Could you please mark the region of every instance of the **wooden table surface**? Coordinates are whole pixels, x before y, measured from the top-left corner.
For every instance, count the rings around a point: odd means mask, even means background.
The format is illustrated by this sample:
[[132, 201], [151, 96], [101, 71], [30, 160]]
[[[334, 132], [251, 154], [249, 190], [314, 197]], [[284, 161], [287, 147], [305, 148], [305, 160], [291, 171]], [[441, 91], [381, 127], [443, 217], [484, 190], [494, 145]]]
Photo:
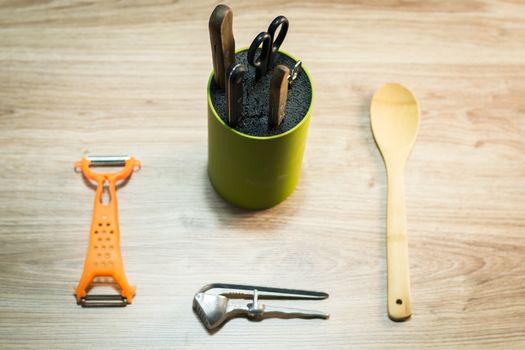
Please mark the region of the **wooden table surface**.
[[[216, 1], [145, 1], [3, 1], [0, 10], [0, 348], [74, 349], [95, 347], [132, 349], [231, 348], [303, 349], [308, 348], [525, 348], [525, 4], [522, 0], [430, 1], [231, 1], [237, 47], [246, 46], [277, 14], [287, 15], [292, 25], [282, 48], [301, 59], [313, 75], [316, 95], [301, 180], [292, 197], [269, 211], [245, 212], [227, 204], [213, 191], [206, 174], [207, 158], [206, 83], [212, 66], [207, 21]], [[385, 170], [371, 133], [368, 113], [371, 96], [380, 85], [394, 80], [408, 86], [420, 100], [421, 129], [406, 171], [406, 194], [414, 317], [403, 324], [389, 321], [386, 311], [385, 220], [386, 197]], [[133, 154], [143, 162], [143, 168], [118, 192], [123, 255], [127, 277], [138, 289], [132, 306], [118, 309], [82, 309], [74, 303], [73, 290], [81, 274], [86, 251], [94, 193], [72, 169], [73, 162], [88, 154]], [[284, 303], [329, 312], [330, 320], [266, 320], [258, 323], [236, 318], [214, 334], [208, 334], [191, 309], [192, 297], [200, 287], [212, 281], [319, 290], [331, 293], [327, 301]]]

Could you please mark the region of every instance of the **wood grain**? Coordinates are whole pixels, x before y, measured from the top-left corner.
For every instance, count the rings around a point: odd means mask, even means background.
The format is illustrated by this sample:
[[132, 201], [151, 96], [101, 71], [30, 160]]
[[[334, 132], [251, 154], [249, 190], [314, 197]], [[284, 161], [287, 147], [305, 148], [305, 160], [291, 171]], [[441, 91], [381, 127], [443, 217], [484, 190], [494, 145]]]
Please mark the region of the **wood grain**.
[[269, 95], [270, 123], [274, 128], [280, 126], [285, 116], [285, 109], [288, 96], [288, 88], [290, 72], [289, 68], [284, 65], [278, 65], [273, 69], [270, 85]]
[[[213, 191], [206, 176], [207, 146], [205, 85], [212, 68], [207, 23], [216, 1], [193, 1], [3, 1], [0, 10], [0, 348], [131, 348], [135, 349], [196, 348], [266, 348], [289, 349], [320, 348], [525, 348], [525, 321], [525, 4], [521, 1], [501, 0], [441, 1], [233, 1], [235, 39], [239, 48], [247, 45], [278, 14], [286, 15], [292, 24], [282, 48], [300, 58], [313, 76], [316, 96], [301, 181], [295, 193], [283, 204], [263, 212], [246, 212], [228, 206]], [[373, 91], [390, 80], [411, 88], [422, 106], [420, 131], [406, 171], [406, 196], [413, 310], [412, 320], [401, 324], [391, 322], [386, 315], [385, 170], [370, 130], [368, 110]], [[134, 154], [144, 166], [118, 193], [123, 257], [128, 280], [138, 286], [134, 305], [121, 309], [88, 310], [77, 307], [72, 293], [81, 273], [86, 250], [94, 193], [72, 169], [73, 163], [85, 154]], [[331, 320], [267, 320], [258, 323], [236, 318], [212, 336], [206, 332], [190, 308], [193, 295], [201, 286], [214, 281], [322, 290], [331, 294], [327, 301], [286, 303], [331, 312]]]

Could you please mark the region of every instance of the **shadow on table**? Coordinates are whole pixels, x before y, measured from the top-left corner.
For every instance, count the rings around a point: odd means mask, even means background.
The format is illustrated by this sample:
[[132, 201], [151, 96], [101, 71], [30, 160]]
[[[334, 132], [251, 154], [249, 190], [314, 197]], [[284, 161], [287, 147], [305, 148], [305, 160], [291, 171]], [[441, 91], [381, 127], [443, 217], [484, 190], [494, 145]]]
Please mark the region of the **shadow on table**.
[[210, 182], [207, 171], [207, 167], [204, 167], [202, 172], [204, 196], [207, 205], [209, 209], [216, 217], [220, 225], [230, 228], [251, 231], [272, 231], [287, 224], [288, 220], [293, 217], [299, 209], [301, 204], [294, 194], [281, 203], [271, 208], [262, 210], [249, 210], [236, 207], [223, 199], [215, 190]]

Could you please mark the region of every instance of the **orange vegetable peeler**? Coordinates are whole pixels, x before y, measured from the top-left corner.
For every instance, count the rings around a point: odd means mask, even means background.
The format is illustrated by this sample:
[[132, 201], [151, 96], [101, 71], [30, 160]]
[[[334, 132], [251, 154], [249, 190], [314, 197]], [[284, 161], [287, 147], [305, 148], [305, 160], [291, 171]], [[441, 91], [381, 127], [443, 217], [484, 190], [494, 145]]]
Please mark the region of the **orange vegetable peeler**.
[[[128, 283], [124, 270], [120, 248], [120, 237], [116, 191], [117, 182], [125, 180], [135, 171], [139, 169], [141, 165], [139, 161], [129, 156], [88, 156], [75, 163], [75, 170], [82, 173], [88, 180], [95, 181], [97, 185], [94, 203], [94, 209], [90, 232], [89, 245], [82, 276], [76, 289], [76, 295], [77, 303], [83, 307], [125, 306], [132, 303], [136, 288]], [[96, 277], [112, 277], [121, 290], [119, 295], [87, 295], [88, 288]], [[89, 168], [98, 166], [123, 166], [123, 169], [115, 173], [95, 173]]]

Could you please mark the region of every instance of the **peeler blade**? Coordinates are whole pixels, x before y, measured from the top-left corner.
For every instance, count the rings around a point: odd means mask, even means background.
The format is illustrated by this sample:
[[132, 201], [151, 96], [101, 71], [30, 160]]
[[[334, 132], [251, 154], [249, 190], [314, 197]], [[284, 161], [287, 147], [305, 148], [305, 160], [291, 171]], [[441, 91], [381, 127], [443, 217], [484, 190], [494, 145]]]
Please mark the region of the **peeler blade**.
[[108, 156], [87, 156], [86, 159], [90, 161], [90, 165], [93, 166], [124, 166], [126, 161], [132, 158], [128, 155], [110, 155]]
[[111, 307], [123, 307], [127, 306], [127, 299], [119, 295], [88, 295], [81, 299], [80, 304], [83, 307], [88, 308]]

